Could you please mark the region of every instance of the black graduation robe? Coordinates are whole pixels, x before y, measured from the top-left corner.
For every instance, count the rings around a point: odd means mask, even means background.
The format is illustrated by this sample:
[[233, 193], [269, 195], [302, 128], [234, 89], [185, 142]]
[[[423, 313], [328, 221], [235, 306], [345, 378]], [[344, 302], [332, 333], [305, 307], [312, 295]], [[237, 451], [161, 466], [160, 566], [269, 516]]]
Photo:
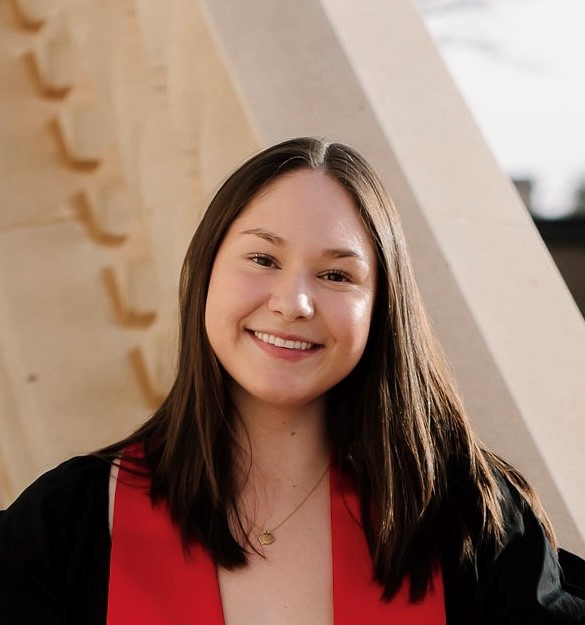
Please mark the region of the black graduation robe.
[[[40, 477], [0, 516], [0, 624], [8, 625], [106, 625], [110, 547], [108, 520], [108, 488], [110, 465], [102, 459], [86, 456], [71, 459]], [[585, 622], [585, 561], [565, 551], [556, 552], [547, 541], [541, 525], [530, 508], [512, 487], [503, 482], [502, 492], [507, 531], [503, 546], [497, 553], [476, 551], [474, 566], [463, 571], [447, 554], [443, 554], [442, 567], [448, 625], [571, 625]]]

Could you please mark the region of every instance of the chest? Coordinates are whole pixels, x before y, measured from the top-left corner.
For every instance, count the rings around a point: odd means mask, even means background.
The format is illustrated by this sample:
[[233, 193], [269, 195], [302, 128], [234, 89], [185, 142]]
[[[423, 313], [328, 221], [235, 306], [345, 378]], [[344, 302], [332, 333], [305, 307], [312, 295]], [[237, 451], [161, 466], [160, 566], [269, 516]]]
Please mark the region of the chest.
[[289, 521], [277, 534], [273, 544], [262, 547], [257, 542], [260, 554], [250, 554], [248, 567], [231, 571], [219, 567], [218, 575], [225, 625], [242, 625], [251, 623], [258, 625], [333, 625], [333, 597], [330, 512], [328, 498], [308, 507]]
[[163, 506], [152, 507], [146, 489], [133, 487], [128, 481], [118, 481], [113, 525], [108, 600], [108, 625], [123, 625], [129, 622], [139, 622], [145, 625], [183, 624], [269, 625], [354, 625], [365, 622], [369, 625], [405, 624], [412, 625], [445, 625], [441, 572], [438, 568], [424, 602], [410, 604], [406, 581], [390, 603], [380, 602], [381, 586], [373, 580], [371, 559], [359, 519], [357, 494], [342, 487], [338, 477], [333, 473], [330, 492], [316, 498], [279, 528], [273, 527], [275, 543], [258, 549], [265, 551], [250, 557], [248, 566], [234, 571], [220, 570], [200, 545], [194, 544], [191, 558], [184, 558], [179, 535]]

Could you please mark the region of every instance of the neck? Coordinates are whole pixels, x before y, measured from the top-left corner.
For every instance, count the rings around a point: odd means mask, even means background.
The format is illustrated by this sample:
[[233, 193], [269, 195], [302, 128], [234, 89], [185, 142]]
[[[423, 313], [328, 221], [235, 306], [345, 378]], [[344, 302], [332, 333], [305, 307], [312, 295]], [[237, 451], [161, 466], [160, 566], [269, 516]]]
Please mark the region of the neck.
[[[317, 489], [323, 482], [324, 473], [330, 461], [330, 451], [326, 439], [325, 414], [325, 403], [323, 399], [297, 407], [272, 405], [260, 402], [248, 395], [235, 393], [234, 398], [239, 417], [237, 433], [238, 441], [235, 457], [235, 478], [238, 485], [238, 515], [245, 527], [242, 535], [236, 523], [232, 529], [243, 541], [245, 535], [258, 537], [260, 530], [280, 529], [283, 522], [288, 523], [291, 516], [298, 515], [301, 506], [306, 513], [306, 503], [311, 496], [313, 505], [318, 494]], [[269, 542], [273, 542], [274, 534], [268, 532], [271, 536]]]
[[240, 453], [236, 465], [240, 474], [241, 483], [244, 488], [251, 476], [256, 484], [261, 483], [270, 490], [273, 485], [282, 485], [283, 481], [303, 482], [311, 479], [326, 466], [330, 458], [330, 450], [326, 435], [325, 412], [325, 403], [323, 398], [302, 406], [286, 407], [263, 404], [249, 397], [236, 398], [236, 405], [241, 421], [238, 433]]

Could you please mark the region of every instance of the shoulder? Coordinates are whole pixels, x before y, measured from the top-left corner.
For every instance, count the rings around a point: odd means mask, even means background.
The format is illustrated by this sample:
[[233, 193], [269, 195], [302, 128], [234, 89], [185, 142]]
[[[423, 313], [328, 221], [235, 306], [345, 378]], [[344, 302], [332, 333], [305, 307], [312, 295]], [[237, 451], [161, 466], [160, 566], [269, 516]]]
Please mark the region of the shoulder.
[[526, 532], [526, 519], [537, 516], [530, 506], [519, 490], [505, 474], [500, 469], [491, 468], [498, 487], [498, 491], [499, 501], [502, 513], [504, 527], [503, 546]]
[[77, 456], [65, 461], [54, 468], [44, 473], [24, 491], [22, 495], [39, 494], [59, 492], [60, 494], [71, 493], [90, 485], [107, 481], [111, 464], [108, 460], [92, 455]]
[[585, 618], [585, 601], [576, 590], [581, 583], [585, 586], [585, 579], [575, 581], [575, 586], [571, 588], [566, 579], [566, 574], [559, 560], [559, 553], [549, 540], [542, 523], [532, 506], [509, 477], [499, 470], [494, 470], [494, 475], [498, 484], [504, 527], [503, 539], [496, 549], [479, 546], [476, 551], [478, 582], [485, 607], [489, 606], [489, 612], [495, 622], [528, 623], [582, 623]]
[[[105, 460], [92, 456], [83, 456], [70, 459], [42, 475], [26, 489], [0, 517], [0, 556], [22, 557], [32, 550], [73, 539], [85, 523], [98, 528], [104, 521], [107, 530], [108, 483], [111, 464]], [[73, 526], [79, 528], [70, 533]]]
[[111, 465], [108, 461], [92, 456], [72, 458], [44, 474], [28, 487], [0, 517], [0, 602], [7, 623], [40, 622], [48, 624], [63, 623], [65, 613], [78, 615], [96, 614], [98, 620], [79, 618], [76, 622], [99, 622], [105, 611], [110, 542], [108, 527], [108, 485]]
[[79, 456], [66, 461], [43, 474], [28, 487], [22, 493], [8, 509], [4, 512], [3, 519], [26, 510], [30, 512], [34, 510], [45, 515], [58, 514], [59, 509], [66, 510], [83, 500], [106, 497], [110, 470], [110, 463], [106, 460], [93, 456]]

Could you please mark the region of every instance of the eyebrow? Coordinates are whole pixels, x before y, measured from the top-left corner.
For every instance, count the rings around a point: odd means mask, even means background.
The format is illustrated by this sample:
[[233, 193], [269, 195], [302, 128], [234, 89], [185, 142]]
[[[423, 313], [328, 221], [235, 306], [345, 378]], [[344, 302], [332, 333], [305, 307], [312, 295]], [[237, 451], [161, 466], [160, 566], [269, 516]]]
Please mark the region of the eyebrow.
[[239, 234], [246, 234], [255, 235], [277, 246], [282, 247], [285, 245], [285, 240], [277, 235], [267, 230], [259, 228], [255, 228], [251, 229], [245, 230]]
[[[241, 232], [240, 234], [253, 235], [260, 237], [262, 239], [279, 247], [284, 247], [286, 243], [283, 238], [270, 231], [260, 228], [252, 228]], [[355, 258], [360, 261], [367, 262], [367, 260], [363, 254], [361, 254], [354, 250], [347, 248], [331, 248], [329, 249], [325, 249], [322, 254], [324, 257], [335, 258]]]

